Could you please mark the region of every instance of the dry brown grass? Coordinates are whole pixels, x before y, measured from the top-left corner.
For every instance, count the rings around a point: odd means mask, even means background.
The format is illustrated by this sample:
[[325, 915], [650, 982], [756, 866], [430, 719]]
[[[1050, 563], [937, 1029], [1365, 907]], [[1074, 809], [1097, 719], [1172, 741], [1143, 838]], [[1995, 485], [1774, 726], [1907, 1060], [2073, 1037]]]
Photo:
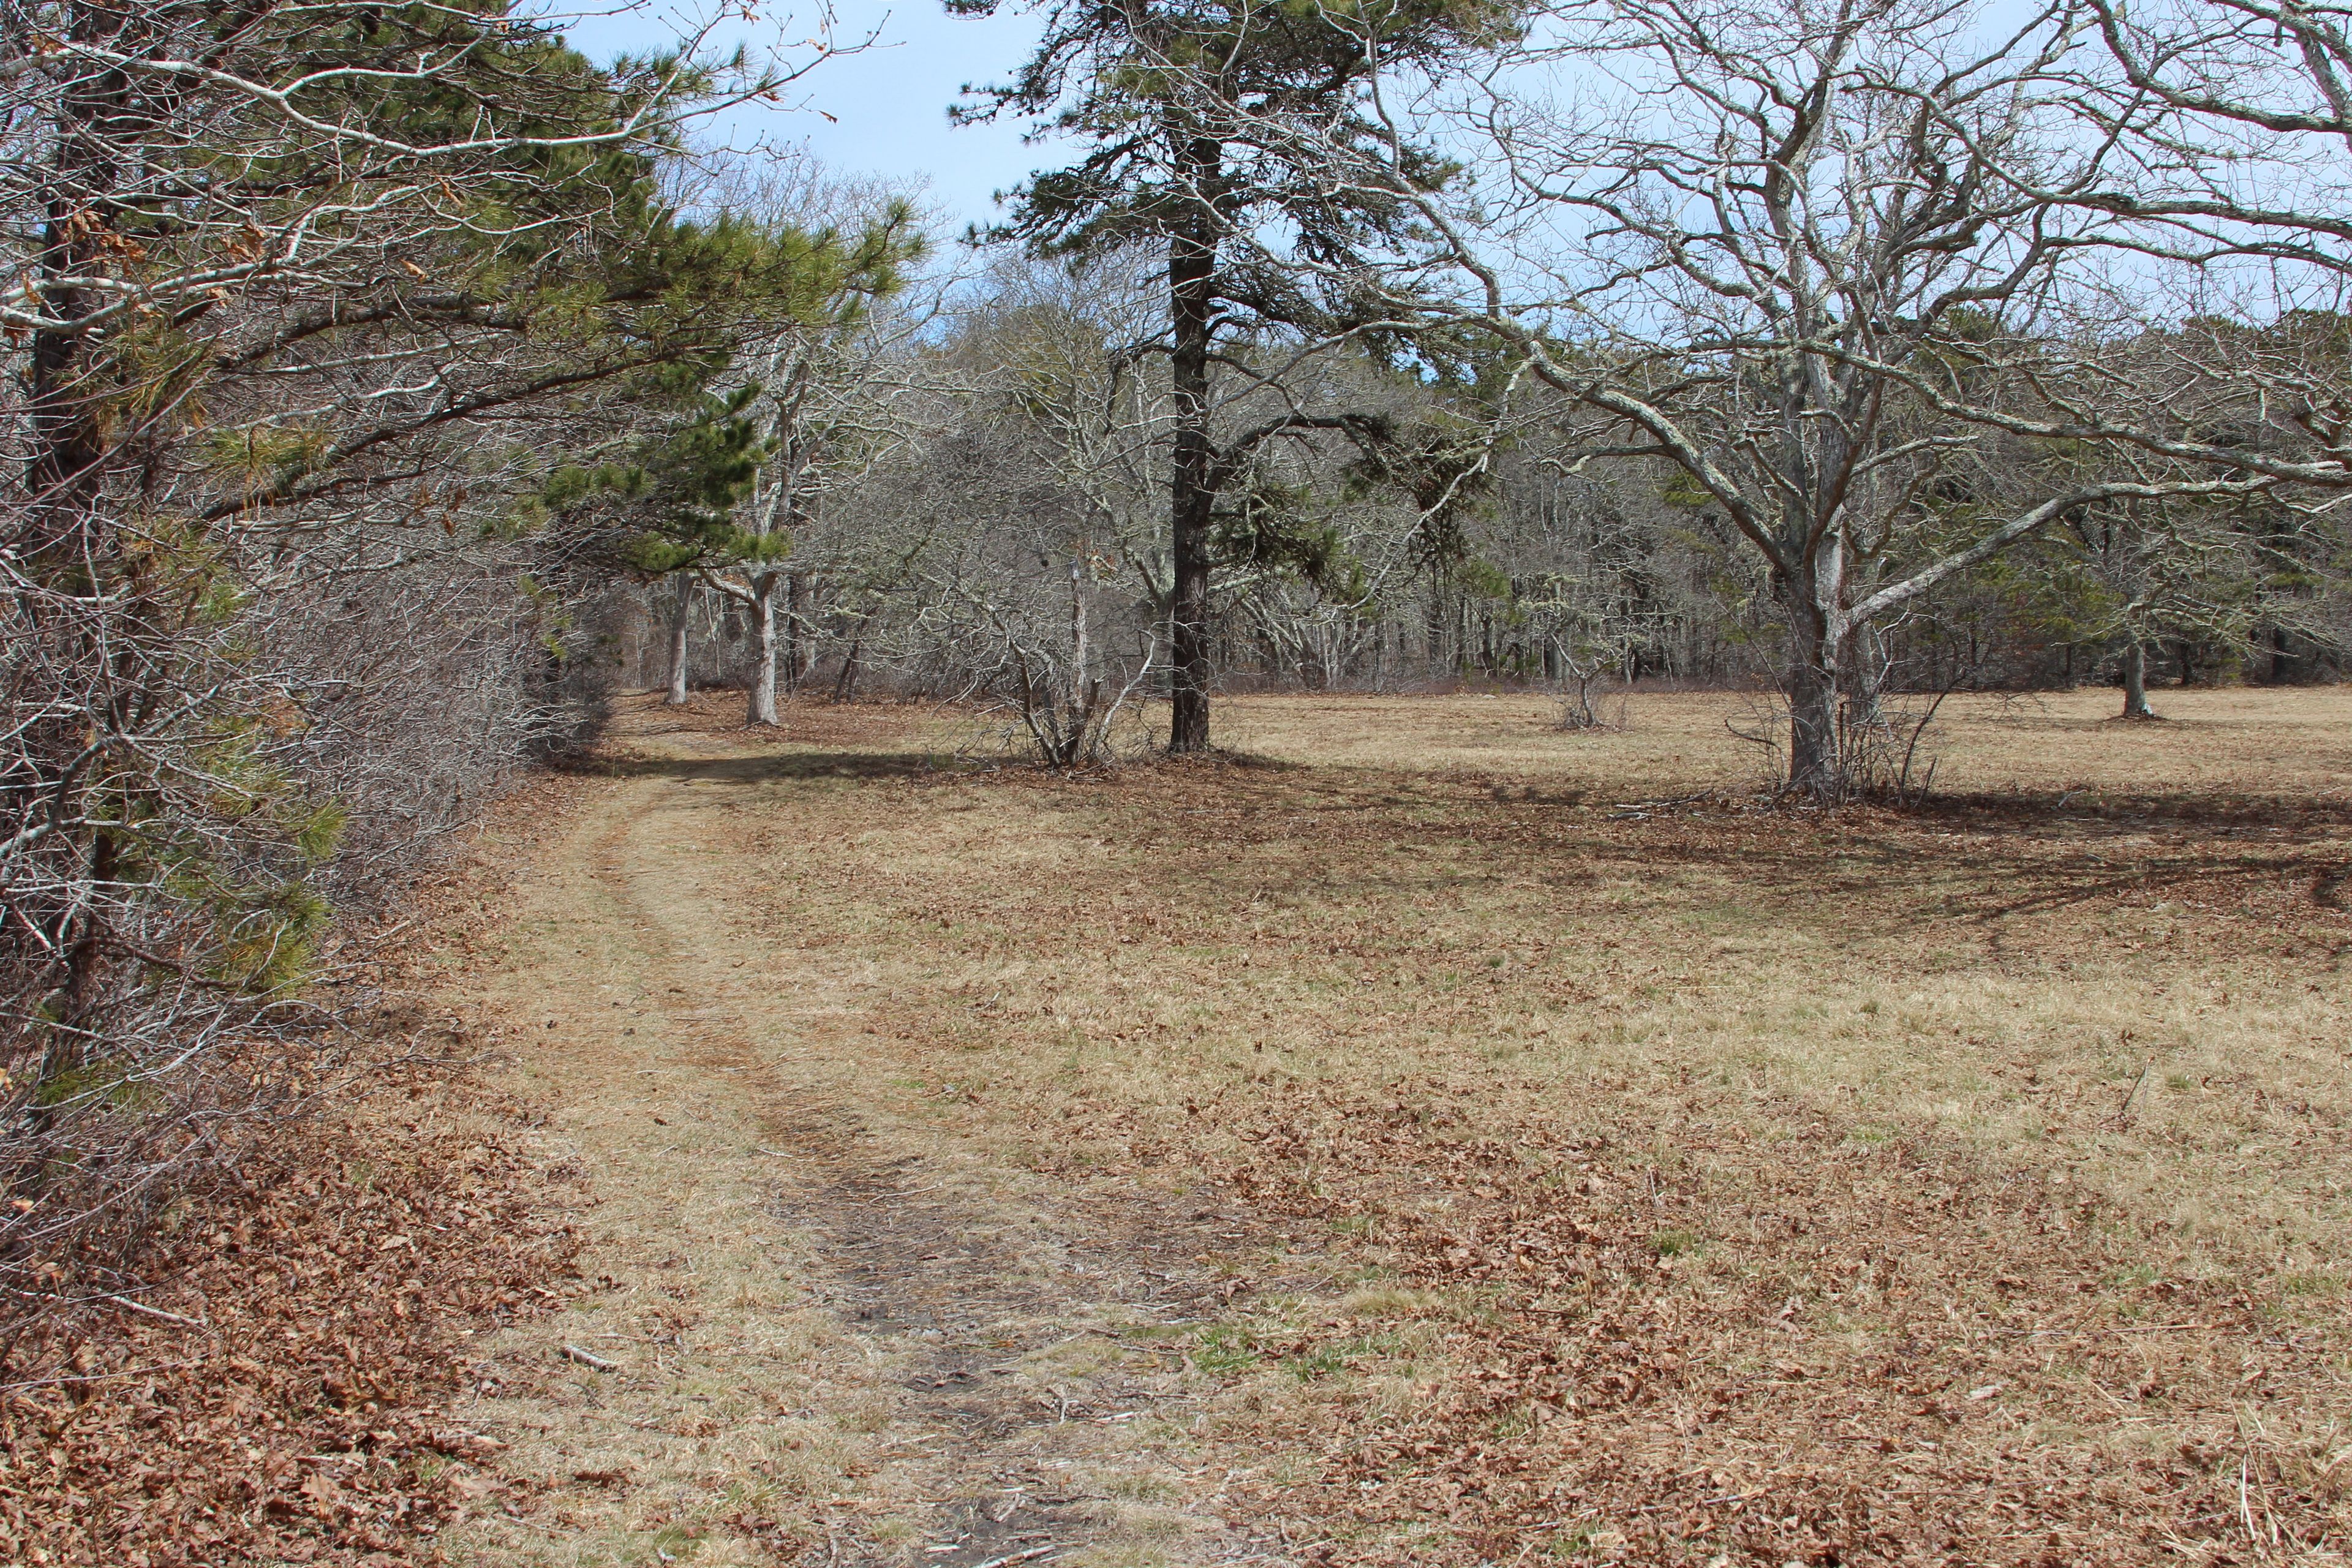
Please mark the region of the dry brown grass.
[[[2235, 689], [2158, 691], [2160, 723], [2121, 723], [2112, 691], [1955, 695], [1942, 703], [1918, 759], [1934, 763], [1936, 789], [1950, 793], [2106, 791], [2132, 795], [2252, 794], [2342, 805], [2352, 789], [2352, 689]], [[1622, 731], [1569, 733], [1557, 728], [1558, 703], [1548, 697], [1257, 697], [1227, 701], [1219, 711], [1219, 741], [1238, 750], [1318, 766], [1482, 772], [1570, 781], [1594, 789], [1666, 794], [1694, 788], [1758, 788], [1769, 779], [1765, 748], [1733, 732], [1763, 731], [1761, 700], [1715, 693], [1639, 693], [1624, 701]]]
[[[1099, 781], [899, 779], [793, 801], [773, 825], [777, 914], [871, 972], [921, 1104], [938, 1120], [1058, 1171], [1240, 1186], [1260, 1204], [1338, 1227], [1341, 1258], [1444, 1292], [1419, 1334], [1274, 1303], [1242, 1333], [1258, 1355], [1307, 1369], [1317, 1398], [1279, 1402], [1311, 1461], [1270, 1498], [1364, 1554], [1486, 1554], [1528, 1546], [1669, 1560], [2032, 1559], [2332, 1550], [2342, 1536], [2345, 1137], [2341, 770], [2352, 703], [2328, 693], [2184, 693], [2167, 726], [2103, 725], [2104, 697], [1958, 704], [1940, 778], [1960, 787], [2088, 794], [2066, 805], [1801, 817], [1717, 805], [1626, 818], [1612, 805], [1738, 779], [1749, 763], [1714, 698], [1652, 699], [1622, 734], [1555, 735], [1538, 701], [1265, 699], [1226, 705], [1225, 736], [1297, 768], [1157, 767]], [[2209, 793], [2236, 803], [2210, 822], [2186, 809]]]
[[[1759, 771], [1717, 697], [1642, 699], [1624, 731], [1560, 735], [1540, 700], [1263, 698], [1224, 704], [1221, 737], [1263, 761], [1150, 765], [1076, 779], [940, 767], [955, 721], [918, 709], [796, 709], [782, 742], [742, 738], [713, 708], [694, 743], [641, 764], [712, 833], [675, 862], [722, 952], [748, 960], [724, 994], [769, 998], [730, 1048], [785, 1067], [793, 1093], [1046, 1215], [1222, 1213], [1185, 1243], [1224, 1286], [1183, 1320], [1096, 1324], [1139, 1355], [1181, 1352], [1188, 1424], [1143, 1433], [1090, 1483], [1101, 1507], [1175, 1508], [1278, 1526], [1276, 1558], [1360, 1562], [1936, 1563], [2338, 1562], [2352, 1533], [2345, 1221], [2352, 1182], [2343, 907], [2352, 695], [2323, 691], [2172, 693], [2163, 725], [2103, 723], [2108, 696], [1954, 700], [1932, 807], [1800, 814], [1742, 796]], [[826, 1415], [824, 1355], [808, 1353], [794, 1396]], [[1144, 1534], [1097, 1562], [1181, 1557]], [[1728, 785], [1733, 792], [1674, 806], [1626, 806]]]

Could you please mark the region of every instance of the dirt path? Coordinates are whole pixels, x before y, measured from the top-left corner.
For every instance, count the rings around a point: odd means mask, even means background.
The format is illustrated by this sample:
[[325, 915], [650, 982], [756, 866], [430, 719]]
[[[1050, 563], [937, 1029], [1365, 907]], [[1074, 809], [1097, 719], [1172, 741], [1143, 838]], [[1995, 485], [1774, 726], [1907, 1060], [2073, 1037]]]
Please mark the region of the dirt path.
[[844, 950], [803, 948], [755, 908], [742, 832], [840, 783], [818, 752], [751, 752], [722, 737], [675, 730], [640, 710], [624, 727], [639, 756], [522, 879], [507, 957], [481, 984], [523, 1091], [550, 1108], [542, 1135], [551, 1169], [582, 1184], [583, 1282], [562, 1310], [481, 1342], [464, 1420], [510, 1447], [475, 1517], [443, 1542], [457, 1563], [926, 1563], [950, 1568], [1055, 1560], [1096, 1564], [1286, 1560], [1284, 1546], [1227, 1524], [1203, 1442], [1214, 1384], [1187, 1370], [1185, 1325], [1214, 1302], [1217, 1282], [1193, 1259], [1236, 1220], [1133, 1202], [1089, 1206], [884, 1109], [865, 1041], [887, 990]]

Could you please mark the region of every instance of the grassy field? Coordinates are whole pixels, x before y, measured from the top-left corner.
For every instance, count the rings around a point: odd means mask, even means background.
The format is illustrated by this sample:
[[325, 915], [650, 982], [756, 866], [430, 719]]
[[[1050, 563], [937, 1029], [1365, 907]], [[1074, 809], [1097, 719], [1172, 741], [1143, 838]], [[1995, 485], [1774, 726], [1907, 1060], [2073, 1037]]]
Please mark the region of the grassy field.
[[[797, 707], [780, 742], [746, 738], [719, 707], [624, 715], [640, 803], [689, 801], [635, 852], [598, 838], [597, 866], [674, 851], [650, 881], [698, 898], [706, 971], [759, 1005], [729, 1037], [893, 1149], [1041, 1205], [1148, 1278], [1204, 1279], [1185, 1310], [1088, 1321], [1168, 1373], [1116, 1455], [1094, 1453], [1103, 1504], [1168, 1516], [1066, 1557], [1076, 1563], [1237, 1558], [1194, 1525], [1254, 1521], [1265, 1561], [1740, 1563], [2336, 1563], [2352, 1544], [2346, 1226], [2352, 1215], [2350, 692], [2163, 692], [2161, 724], [2107, 723], [2110, 693], [1952, 700], [1936, 739], [1937, 799], [1914, 811], [1770, 807], [1738, 698], [1637, 697], [1619, 731], [1561, 734], [1538, 698], [1258, 698], [1222, 705], [1223, 758], [1069, 778], [947, 766], [959, 721], [916, 709]], [[512, 955], [530, 1008], [623, 978], [625, 955], [561, 934], [568, 973]], [[814, 1517], [867, 1486], [850, 1446], [776, 1503]], [[926, 1540], [910, 1470], [908, 1534], [868, 1534], [870, 1561], [977, 1562]], [[803, 1368], [794, 1409], [823, 1410], [823, 1376]]]

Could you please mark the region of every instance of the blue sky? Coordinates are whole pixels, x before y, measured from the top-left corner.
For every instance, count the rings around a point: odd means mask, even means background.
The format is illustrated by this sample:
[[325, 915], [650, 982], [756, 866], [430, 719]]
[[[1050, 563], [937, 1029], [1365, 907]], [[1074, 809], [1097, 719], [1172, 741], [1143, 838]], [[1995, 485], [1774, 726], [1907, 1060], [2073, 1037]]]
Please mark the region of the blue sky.
[[[778, 110], [747, 109], [731, 116], [721, 131], [733, 145], [801, 143], [842, 174], [921, 179], [951, 235], [995, 215], [991, 193], [1013, 186], [1033, 168], [1055, 162], [1053, 149], [1022, 146], [1018, 124], [954, 129], [945, 112], [964, 85], [1009, 78], [1037, 36], [1036, 18], [1009, 6], [987, 19], [950, 18], [937, 0], [887, 5], [869, 0], [835, 0], [834, 37], [845, 43], [879, 31], [876, 47], [827, 61], [803, 80], [801, 98]], [[565, 28], [573, 47], [602, 63], [620, 52], [648, 53], [672, 42], [698, 12], [656, 1], [634, 10], [575, 17]], [[714, 37], [746, 43], [755, 52], [811, 36], [814, 13], [752, 23], [732, 20]]]

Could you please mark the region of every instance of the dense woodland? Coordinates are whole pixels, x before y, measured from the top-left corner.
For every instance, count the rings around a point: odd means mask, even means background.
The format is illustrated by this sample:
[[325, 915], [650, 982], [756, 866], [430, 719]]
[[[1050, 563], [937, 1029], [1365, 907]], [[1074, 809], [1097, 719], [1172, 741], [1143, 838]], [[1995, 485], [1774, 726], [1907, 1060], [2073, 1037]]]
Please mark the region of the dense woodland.
[[941, 233], [917, 190], [877, 189], [791, 159], [714, 153], [701, 127], [718, 110], [824, 99], [825, 48], [720, 58], [699, 45], [600, 68], [506, 5], [14, 0], [0, 10], [6, 137], [5, 607], [0, 1079], [0, 1360], [36, 1325], [132, 1289], [145, 1225], [305, 1081], [296, 1068], [339, 1021], [325, 955], [522, 771], [583, 739], [622, 684], [739, 686], [750, 724], [778, 723], [782, 692], [969, 704], [1012, 754], [1063, 767], [1213, 744], [1216, 692], [1268, 684], [1389, 691], [1499, 681], [1557, 689], [1565, 725], [1607, 722], [1606, 690], [1633, 681], [1731, 684], [1778, 694], [1780, 774], [1796, 795], [1834, 800], [1888, 787], [1925, 702], [1951, 689], [2114, 683], [2119, 716], [2161, 714], [2167, 683], [2334, 680], [2352, 650], [2342, 500], [2352, 481], [2346, 13], [2262, 0], [2063, 1], [2026, 16], [1939, 0], [1672, 5], [1499, 0], [1054, 5], [1029, 67], [954, 112], [1055, 126], [1078, 151], [1023, 187], [988, 233]]

